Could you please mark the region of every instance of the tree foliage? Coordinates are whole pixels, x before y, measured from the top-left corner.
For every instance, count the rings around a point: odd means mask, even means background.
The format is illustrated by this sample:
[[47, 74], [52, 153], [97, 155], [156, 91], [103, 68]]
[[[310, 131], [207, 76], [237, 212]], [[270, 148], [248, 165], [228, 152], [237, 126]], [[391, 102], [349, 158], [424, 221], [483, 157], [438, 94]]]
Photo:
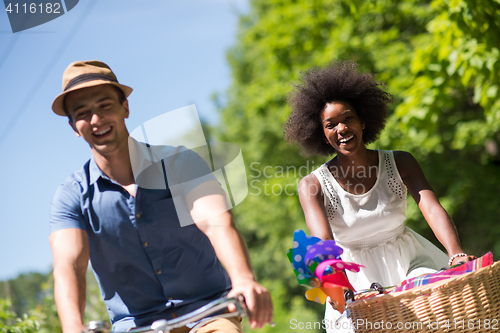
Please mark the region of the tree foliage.
[[[241, 17], [238, 40], [227, 56], [232, 69], [232, 83], [221, 111], [222, 125], [220, 139], [238, 144], [242, 149], [248, 173], [249, 195], [234, 211], [238, 225], [248, 243], [257, 275], [271, 289], [277, 310], [276, 323], [283, 330], [290, 330], [289, 321], [294, 318], [300, 321], [321, 320], [322, 308], [304, 300], [302, 288], [298, 287], [285, 256], [286, 249], [292, 244], [293, 230], [306, 228], [297, 195], [298, 180], [327, 160], [316, 158], [306, 160], [298, 154], [298, 147], [289, 147], [283, 140], [282, 126], [289, 113], [285, 98], [302, 71], [314, 66], [323, 66], [335, 59], [349, 59], [358, 62], [363, 71], [376, 73], [379, 80], [384, 81], [395, 98], [388, 125], [380, 139], [371, 146], [386, 149], [408, 150], [416, 156], [445, 207], [456, 222], [465, 250], [478, 255], [490, 250], [500, 256], [499, 228], [496, 224], [498, 205], [495, 199], [499, 184], [500, 101], [498, 88], [500, 68], [498, 47], [500, 9], [498, 0], [407, 1], [387, 0], [295, 0], [253, 0], [249, 14]], [[436, 241], [416, 205], [410, 201], [407, 213], [409, 225], [430, 239]]]
[[[387, 127], [372, 148], [407, 150], [416, 156], [444, 206], [455, 221], [466, 252], [480, 255], [491, 249], [498, 258], [500, 254], [500, 227], [496, 222], [499, 210], [496, 196], [500, 183], [500, 50], [500, 0], [262, 0], [252, 0], [250, 13], [241, 17], [237, 44], [229, 51], [228, 58], [232, 71], [232, 84], [221, 107], [222, 123], [217, 140], [235, 143], [241, 147], [247, 168], [249, 193], [245, 201], [234, 209], [235, 219], [247, 242], [257, 276], [272, 292], [275, 305], [275, 329], [266, 328], [260, 331], [290, 332], [293, 318], [298, 323], [321, 321], [324, 307], [307, 301], [302, 297], [305, 290], [297, 284], [285, 254], [287, 248], [291, 247], [293, 230], [306, 228], [297, 195], [297, 182], [324, 162], [324, 158], [305, 159], [299, 155], [297, 147], [290, 147], [283, 141], [282, 126], [289, 113], [285, 98], [302, 71], [315, 66], [323, 66], [335, 59], [348, 59], [358, 62], [363, 71], [376, 73], [395, 97]], [[0, 285], [0, 332], [61, 332], [53, 298], [53, 282], [50, 276], [27, 275]], [[86, 320], [104, 319], [107, 315], [94, 279], [89, 275]], [[415, 204], [409, 199], [407, 224], [428, 238], [437, 242]], [[315, 331], [306, 327], [295, 331]]]
[[[500, 155], [498, 149], [500, 138], [500, 94], [498, 87], [500, 80], [500, 54], [498, 44], [500, 29], [500, 2], [491, 0], [478, 2], [465, 0], [447, 1], [435, 0], [430, 5], [431, 19], [426, 26], [428, 32], [415, 41], [415, 47], [409, 67], [412, 84], [401, 93], [402, 103], [397, 106], [391, 122], [391, 131], [387, 131], [381, 141], [385, 145], [394, 145], [414, 152], [420, 159], [428, 176], [441, 198], [442, 203], [455, 220], [467, 250], [477, 255], [493, 249], [496, 255], [500, 255], [499, 228], [496, 222], [498, 211], [495, 195], [500, 183], [499, 168]], [[421, 226], [423, 219], [413, 212], [409, 217]]]
[[34, 318], [25, 314], [21, 318], [17, 317], [15, 313], [11, 310], [12, 304], [10, 300], [0, 299], [0, 333], [34, 333], [39, 331], [40, 327], [40, 323]]
[[[60, 323], [54, 299], [54, 281], [51, 273], [47, 274], [35, 273], [29, 273], [25, 274], [20, 274], [17, 278], [6, 281], [0, 281], [0, 333], [53, 333], [62, 332]], [[87, 282], [86, 307], [84, 317], [84, 322], [95, 320], [108, 320], [108, 316], [106, 307], [101, 297], [98, 284], [90, 269], [87, 273]]]
[[17, 316], [20, 317], [30, 309], [34, 308], [38, 304], [40, 303], [43, 297], [42, 288], [42, 284], [46, 281], [47, 277], [43, 274], [39, 273], [29, 273], [27, 274], [20, 274], [17, 278], [0, 282], [0, 298], [11, 300], [10, 308], [14, 311]]

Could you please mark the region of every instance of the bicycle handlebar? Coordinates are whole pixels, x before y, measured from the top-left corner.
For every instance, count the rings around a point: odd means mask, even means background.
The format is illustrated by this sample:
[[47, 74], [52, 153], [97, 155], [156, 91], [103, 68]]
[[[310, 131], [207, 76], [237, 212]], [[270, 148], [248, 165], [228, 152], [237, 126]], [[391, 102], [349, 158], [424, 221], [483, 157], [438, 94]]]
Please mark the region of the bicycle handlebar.
[[[215, 300], [194, 311], [169, 321], [165, 319], [157, 320], [148, 326], [134, 328], [127, 331], [129, 333], [168, 333], [172, 330], [178, 328], [183, 327], [190, 323], [198, 322], [191, 330], [190, 332], [196, 332], [197, 329], [211, 321], [221, 318], [226, 318], [238, 316], [243, 317], [248, 315], [246, 306], [242, 295], [230, 298], [225, 297]], [[87, 324], [87, 328], [89, 332], [98, 333], [106, 333], [110, 331], [100, 321], [92, 321]], [[210, 317], [209, 316], [217, 312], [227, 308], [230, 304], [234, 304], [236, 308], [235, 312], [224, 313]], [[117, 333], [126, 333], [124, 332], [114, 332]]]

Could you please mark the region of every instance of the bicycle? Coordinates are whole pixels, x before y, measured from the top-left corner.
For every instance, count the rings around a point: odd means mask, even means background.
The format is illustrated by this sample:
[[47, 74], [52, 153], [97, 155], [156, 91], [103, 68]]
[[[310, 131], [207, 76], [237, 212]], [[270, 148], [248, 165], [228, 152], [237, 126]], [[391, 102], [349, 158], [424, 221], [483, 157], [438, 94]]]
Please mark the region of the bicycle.
[[[223, 318], [229, 318], [238, 316], [245, 317], [248, 315], [247, 309], [243, 295], [230, 298], [225, 297], [215, 300], [192, 312], [171, 320], [162, 319], [154, 321], [150, 326], [146, 326], [129, 329], [127, 333], [169, 333], [173, 330], [179, 328], [184, 327], [188, 324], [197, 323], [188, 333], [195, 333], [198, 329], [212, 321]], [[110, 332], [108, 322], [100, 321], [90, 321], [87, 325], [87, 331], [94, 333], [106, 333]], [[227, 308], [229, 305], [233, 305], [237, 308], [235, 312], [226, 312], [212, 316], [211, 315]], [[126, 332], [113, 332], [116, 333], [124, 333]]]

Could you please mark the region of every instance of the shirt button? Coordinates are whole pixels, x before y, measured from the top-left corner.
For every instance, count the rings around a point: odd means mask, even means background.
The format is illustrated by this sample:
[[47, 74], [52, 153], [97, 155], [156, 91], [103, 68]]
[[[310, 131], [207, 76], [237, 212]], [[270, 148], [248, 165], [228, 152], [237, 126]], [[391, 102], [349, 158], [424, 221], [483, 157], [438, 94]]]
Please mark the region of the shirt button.
[[145, 242], [144, 245], [146, 247], [150, 246], [149, 245], [149, 242]]
[[142, 216], [139, 214], [134, 215], [137, 217], [135, 218], [139, 218], [138, 219]]
[[157, 271], [157, 274], [159, 274], [159, 276], [162, 272], [159, 268]]

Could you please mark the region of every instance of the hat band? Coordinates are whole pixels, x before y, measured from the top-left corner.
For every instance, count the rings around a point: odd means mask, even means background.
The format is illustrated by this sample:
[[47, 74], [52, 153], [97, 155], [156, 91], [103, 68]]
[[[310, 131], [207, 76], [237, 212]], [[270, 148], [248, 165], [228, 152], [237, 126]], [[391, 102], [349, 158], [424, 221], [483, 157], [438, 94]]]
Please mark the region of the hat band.
[[103, 80], [113, 82], [118, 82], [117, 80], [105, 74], [95, 73], [89, 73], [87, 74], [83, 74], [76, 77], [69, 81], [64, 90], [65, 91], [66, 91], [77, 85], [81, 84], [85, 82], [96, 80]]

